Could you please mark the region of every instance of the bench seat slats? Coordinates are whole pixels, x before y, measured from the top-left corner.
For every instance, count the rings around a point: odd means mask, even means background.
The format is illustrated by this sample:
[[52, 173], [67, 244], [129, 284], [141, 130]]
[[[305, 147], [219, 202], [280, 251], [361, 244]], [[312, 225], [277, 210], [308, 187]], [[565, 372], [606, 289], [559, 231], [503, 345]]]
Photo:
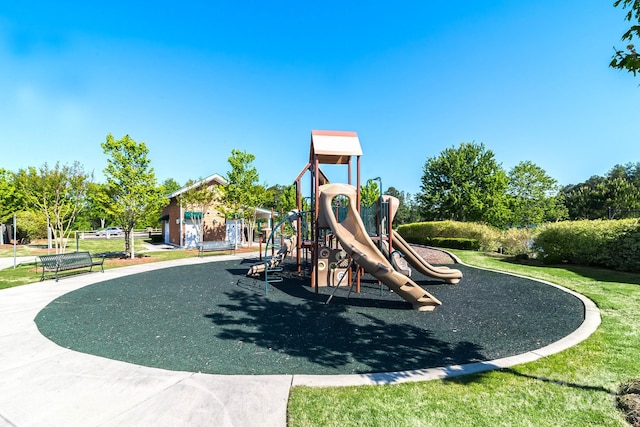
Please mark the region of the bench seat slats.
[[228, 241], [204, 241], [199, 244], [199, 257], [205, 252], [216, 251], [223, 251], [227, 250], [231, 251], [231, 250], [235, 251], [235, 246], [232, 242]]
[[41, 281], [43, 281], [45, 276], [45, 272], [55, 272], [55, 278], [58, 282], [58, 274], [60, 271], [64, 271], [83, 268], [88, 268], [91, 272], [94, 266], [101, 266], [101, 271], [104, 272], [104, 257], [94, 257], [88, 252], [73, 252], [69, 253], [52, 255], [45, 255], [39, 256], [40, 262], [42, 266], [42, 270]]

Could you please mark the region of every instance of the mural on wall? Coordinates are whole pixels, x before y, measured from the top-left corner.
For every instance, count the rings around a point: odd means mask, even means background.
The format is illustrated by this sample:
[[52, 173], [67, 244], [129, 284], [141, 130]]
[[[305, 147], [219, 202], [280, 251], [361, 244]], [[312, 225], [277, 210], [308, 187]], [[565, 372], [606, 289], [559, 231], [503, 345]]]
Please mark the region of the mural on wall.
[[226, 240], [232, 244], [241, 245], [243, 242], [244, 229], [245, 227], [243, 219], [239, 219], [235, 220], [226, 220]]

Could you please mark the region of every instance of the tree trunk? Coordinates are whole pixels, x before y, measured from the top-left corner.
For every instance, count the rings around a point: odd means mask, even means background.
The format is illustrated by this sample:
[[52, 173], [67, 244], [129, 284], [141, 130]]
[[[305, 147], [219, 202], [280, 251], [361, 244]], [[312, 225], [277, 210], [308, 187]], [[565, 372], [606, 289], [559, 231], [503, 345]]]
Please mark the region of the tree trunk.
[[132, 229], [130, 233], [130, 238], [129, 245], [130, 249], [131, 259], [135, 259], [134, 239], [134, 233]]
[[131, 230], [127, 229], [125, 229], [125, 233], [124, 237], [125, 243], [125, 258], [127, 258], [131, 256], [132, 252], [132, 250], [130, 242]]

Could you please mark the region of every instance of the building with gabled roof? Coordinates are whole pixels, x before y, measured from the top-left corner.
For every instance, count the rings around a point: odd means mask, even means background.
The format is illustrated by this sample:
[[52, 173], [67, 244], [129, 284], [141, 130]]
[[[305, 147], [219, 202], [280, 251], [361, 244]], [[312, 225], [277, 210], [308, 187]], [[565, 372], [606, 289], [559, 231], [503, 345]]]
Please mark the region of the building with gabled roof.
[[207, 212], [195, 212], [187, 210], [180, 200], [180, 195], [192, 189], [205, 185], [209, 187], [214, 186], [226, 186], [229, 182], [219, 174], [214, 174], [197, 182], [190, 186], [186, 186], [167, 196], [170, 203], [164, 207], [160, 220], [162, 224], [163, 239], [165, 243], [185, 248], [198, 248], [200, 238], [197, 232], [195, 221], [202, 221], [204, 241], [222, 241], [226, 239], [226, 233], [225, 216], [216, 204], [211, 206]]

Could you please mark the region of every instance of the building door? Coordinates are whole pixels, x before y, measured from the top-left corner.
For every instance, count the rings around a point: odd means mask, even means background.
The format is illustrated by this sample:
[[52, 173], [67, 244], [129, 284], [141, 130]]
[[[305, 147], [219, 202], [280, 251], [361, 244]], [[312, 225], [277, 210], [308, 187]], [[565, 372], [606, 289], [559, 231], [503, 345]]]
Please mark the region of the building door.
[[170, 242], [170, 230], [169, 221], [167, 220], [168, 221], [163, 221], [163, 228], [164, 242], [165, 244], [169, 244]]
[[185, 220], [184, 227], [184, 248], [197, 248], [199, 245], [199, 238], [196, 226], [194, 225], [192, 220]]

